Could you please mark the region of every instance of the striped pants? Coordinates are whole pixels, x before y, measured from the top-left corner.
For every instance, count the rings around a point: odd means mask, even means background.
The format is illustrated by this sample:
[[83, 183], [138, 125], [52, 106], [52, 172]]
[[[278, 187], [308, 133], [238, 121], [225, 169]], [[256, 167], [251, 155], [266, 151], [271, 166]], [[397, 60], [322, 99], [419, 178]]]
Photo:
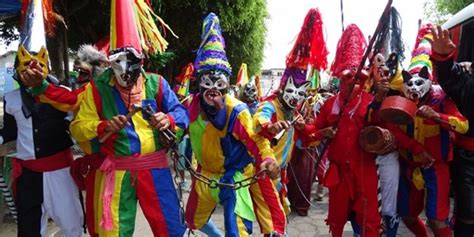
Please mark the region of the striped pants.
[[264, 176], [266, 177], [260, 179], [255, 183], [250, 186], [250, 191], [253, 203], [256, 216], [262, 233], [265, 234], [271, 234], [272, 232], [276, 232], [282, 234], [287, 233], [285, 232], [286, 226], [286, 217], [285, 212], [280, 199], [279, 194], [272, 180], [268, 176]]
[[[99, 201], [94, 202], [95, 225], [95, 229], [100, 236], [133, 236], [137, 204], [137, 199], [140, 204], [142, 210], [152, 230], [154, 236], [165, 236], [182, 237], [186, 228], [181, 222], [181, 216], [177, 194], [173, 184], [172, 176], [169, 168], [158, 168], [154, 169], [133, 172], [127, 171], [115, 171], [115, 185], [112, 197], [111, 209], [112, 213], [113, 229], [109, 231], [102, 228], [99, 224], [102, 219], [102, 213], [103, 203]], [[94, 200], [102, 200], [105, 186], [105, 174], [99, 171], [95, 173], [95, 189], [93, 193], [87, 193], [94, 196]]]

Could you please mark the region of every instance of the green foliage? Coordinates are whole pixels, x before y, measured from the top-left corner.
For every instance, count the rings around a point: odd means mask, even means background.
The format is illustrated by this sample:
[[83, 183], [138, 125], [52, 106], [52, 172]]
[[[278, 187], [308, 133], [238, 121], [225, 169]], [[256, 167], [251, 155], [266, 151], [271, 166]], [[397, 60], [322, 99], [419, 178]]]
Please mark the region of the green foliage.
[[473, 0], [435, 0], [433, 1], [426, 1], [424, 4], [424, 13], [426, 18], [430, 21], [436, 24], [440, 25], [447, 21], [451, 16], [470, 4], [473, 3]]
[[173, 75], [177, 75], [186, 64], [194, 61], [200, 42], [200, 38], [202, 25], [202, 21], [208, 13], [213, 12], [219, 16], [224, 37], [226, 41], [226, 51], [233, 70], [233, 81], [242, 63], [248, 63], [249, 76], [259, 72], [262, 64], [266, 29], [264, 21], [268, 14], [266, 8], [266, 0], [182, 0], [178, 1], [172, 0], [161, 0], [161, 16], [170, 26], [173, 30], [180, 38], [176, 39], [169, 38], [170, 44], [169, 50], [175, 53], [176, 57], [167, 65], [168, 71]]
[[443, 14], [454, 14], [456, 13], [473, 2], [472, 0], [435, 0], [437, 11]]
[[0, 38], [5, 41], [5, 42], [8, 46], [11, 42], [19, 39], [19, 33], [17, 30], [17, 25], [19, 21], [19, 16], [15, 16], [17, 17], [8, 18], [0, 21]]
[[[168, 78], [175, 77], [187, 63], [194, 61], [200, 40], [202, 21], [208, 13], [213, 12], [219, 16], [224, 37], [226, 41], [226, 51], [233, 70], [234, 79], [242, 63], [248, 63], [249, 76], [258, 73], [262, 64], [266, 30], [265, 21], [267, 15], [266, 0], [150, 0], [156, 13], [168, 24], [180, 38], [176, 40], [169, 32], [164, 35], [169, 42], [168, 52], [173, 52], [150, 57], [150, 62], [146, 65], [147, 69], [164, 74]], [[80, 44], [88, 43], [93, 44], [109, 35], [110, 19], [110, 0], [100, 0], [96, 1], [90, 0], [56, 0], [63, 8], [64, 15], [68, 28], [68, 48], [76, 51]], [[0, 37], [7, 41], [15, 40], [18, 36], [15, 32], [15, 27], [18, 22], [19, 17], [0, 21]]]

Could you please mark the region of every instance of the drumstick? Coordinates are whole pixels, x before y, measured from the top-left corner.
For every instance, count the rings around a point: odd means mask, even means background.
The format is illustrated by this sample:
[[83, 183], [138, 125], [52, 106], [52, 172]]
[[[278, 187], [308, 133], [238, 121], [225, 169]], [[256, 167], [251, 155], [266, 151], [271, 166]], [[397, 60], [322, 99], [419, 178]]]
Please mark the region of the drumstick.
[[[136, 113], [142, 110], [142, 108], [141, 106], [133, 105], [132, 107], [132, 111], [131, 111], [126, 115], [126, 119], [127, 121]], [[113, 131], [109, 131], [105, 133], [99, 140], [100, 143], [104, 143], [114, 132]]]

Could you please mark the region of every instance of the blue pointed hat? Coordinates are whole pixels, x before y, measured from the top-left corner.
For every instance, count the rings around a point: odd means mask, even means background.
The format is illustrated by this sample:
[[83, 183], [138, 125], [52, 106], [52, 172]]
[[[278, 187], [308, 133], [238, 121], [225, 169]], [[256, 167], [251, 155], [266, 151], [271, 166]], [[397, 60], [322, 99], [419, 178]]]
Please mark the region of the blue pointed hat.
[[201, 37], [201, 43], [197, 53], [195, 64], [196, 71], [198, 75], [203, 73], [207, 71], [219, 71], [229, 76], [231, 75], [231, 67], [228, 61], [225, 50], [225, 43], [224, 39], [222, 35], [220, 24], [217, 15], [211, 12], [203, 21], [203, 29]]

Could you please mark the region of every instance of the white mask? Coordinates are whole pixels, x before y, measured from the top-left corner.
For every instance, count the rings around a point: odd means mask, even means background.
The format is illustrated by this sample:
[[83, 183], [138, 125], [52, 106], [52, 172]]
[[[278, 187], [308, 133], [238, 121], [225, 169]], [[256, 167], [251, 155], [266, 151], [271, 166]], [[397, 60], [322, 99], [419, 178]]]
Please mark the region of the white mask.
[[428, 78], [428, 72], [426, 67], [422, 67], [424, 68], [418, 74], [411, 76], [407, 71], [403, 71], [402, 73], [404, 81], [404, 83], [402, 87], [402, 91], [405, 97], [413, 101], [417, 102], [427, 94], [431, 88], [432, 82]]
[[125, 48], [123, 49], [118, 49], [117, 52], [113, 53], [109, 56], [110, 65], [114, 72], [117, 81], [119, 85], [123, 87], [127, 87], [132, 85], [136, 83], [140, 74], [142, 66], [141, 61], [141, 56], [135, 49], [131, 48]]
[[292, 76], [290, 76], [284, 88], [283, 89], [282, 94], [282, 98], [285, 103], [289, 108], [293, 109], [295, 108], [306, 99], [306, 92], [310, 85], [310, 81], [306, 82], [299, 86], [296, 85]]

